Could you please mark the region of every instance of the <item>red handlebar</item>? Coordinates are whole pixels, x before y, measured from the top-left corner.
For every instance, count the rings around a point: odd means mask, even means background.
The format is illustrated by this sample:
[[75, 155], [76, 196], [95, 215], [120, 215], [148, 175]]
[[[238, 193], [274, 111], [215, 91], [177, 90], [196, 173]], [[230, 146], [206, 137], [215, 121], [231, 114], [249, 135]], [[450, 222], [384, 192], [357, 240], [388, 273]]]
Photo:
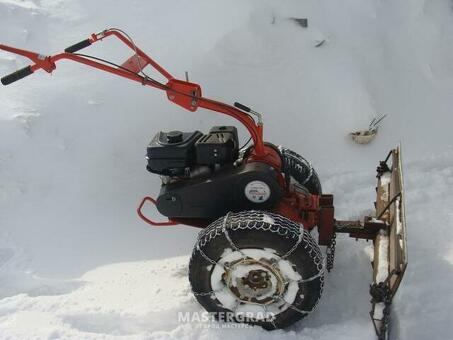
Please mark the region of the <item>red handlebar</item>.
[[[56, 63], [63, 59], [70, 60], [138, 82], [143, 85], [150, 86], [165, 91], [169, 100], [174, 103], [190, 111], [195, 111], [200, 107], [228, 115], [238, 120], [247, 128], [254, 142], [254, 148], [253, 152], [257, 158], [263, 159], [268, 155], [263, 142], [263, 124], [257, 124], [251, 116], [233, 106], [203, 97], [201, 87], [197, 84], [177, 79], [135, 45], [131, 39], [121, 31], [116, 29], [108, 29], [99, 33], [90, 35], [91, 37], [67, 48], [64, 53], [60, 53], [52, 56], [45, 56], [31, 51], [23, 50], [0, 44], [0, 49], [29, 58], [34, 64], [3, 78], [2, 83], [7, 85], [24, 77], [42, 68], [50, 74], [56, 67]], [[116, 67], [91, 59], [86, 56], [74, 54], [75, 52], [109, 36], [114, 36], [135, 52], [134, 56], [130, 58], [120, 67]], [[147, 65], [151, 66], [169, 81], [164, 84], [138, 73]]]
[[25, 77], [32, 74], [33, 72], [31, 68], [31, 66], [27, 66], [13, 73], [1, 78], [1, 83], [4, 85], [8, 85]]

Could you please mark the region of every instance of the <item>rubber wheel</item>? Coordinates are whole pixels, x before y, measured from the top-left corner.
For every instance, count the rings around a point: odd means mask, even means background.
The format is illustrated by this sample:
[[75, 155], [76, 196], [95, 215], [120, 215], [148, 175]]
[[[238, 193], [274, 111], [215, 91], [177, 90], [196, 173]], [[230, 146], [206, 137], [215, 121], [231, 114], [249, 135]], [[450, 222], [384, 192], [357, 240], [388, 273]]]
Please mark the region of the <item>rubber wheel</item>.
[[194, 294], [199, 303], [210, 313], [222, 320], [258, 325], [269, 330], [288, 327], [314, 310], [321, 296], [324, 282], [323, 258], [319, 247], [311, 235], [300, 225], [279, 215], [261, 211], [244, 211], [237, 213], [230, 213], [214, 222], [200, 232], [190, 260], [189, 269], [189, 280]]
[[320, 195], [322, 194], [322, 189], [319, 177], [315, 170], [310, 163], [303, 157], [297, 153], [289, 149], [279, 146], [278, 149], [282, 157], [283, 163], [283, 172], [288, 173], [291, 177], [294, 180], [300, 185], [306, 188], [311, 194]]
[[[280, 155], [282, 162], [282, 169], [283, 173], [288, 174], [290, 178], [304, 188], [310, 193], [316, 195], [322, 195], [322, 187], [317, 173], [309, 161], [297, 153], [291, 150], [281, 146], [277, 146], [269, 142], [265, 142], [265, 145], [269, 146], [276, 150]], [[246, 157], [254, 147], [252, 146], [244, 150], [242, 157]]]

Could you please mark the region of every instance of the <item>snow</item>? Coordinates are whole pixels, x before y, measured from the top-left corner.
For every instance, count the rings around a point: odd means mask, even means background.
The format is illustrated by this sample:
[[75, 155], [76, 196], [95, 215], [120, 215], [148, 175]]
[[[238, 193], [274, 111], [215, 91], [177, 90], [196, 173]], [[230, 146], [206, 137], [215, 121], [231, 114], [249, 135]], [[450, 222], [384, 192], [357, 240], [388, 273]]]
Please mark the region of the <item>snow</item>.
[[[396, 225], [396, 231], [397, 235], [401, 235], [401, 234], [403, 227], [401, 219], [401, 212], [400, 207], [401, 201], [399, 197], [398, 197], [395, 202], [396, 209], [395, 213]], [[402, 241], [401, 239], [400, 242]]]
[[262, 220], [264, 221], [262, 222], [269, 223], [270, 225], [274, 225], [275, 221], [274, 220], [271, 216], [264, 214], [263, 215]]
[[382, 174], [380, 178], [381, 179], [381, 183], [380, 183], [382, 187], [388, 186], [389, 183], [390, 185], [391, 179], [391, 172], [386, 172]]
[[[239, 101], [264, 114], [266, 139], [293, 149], [311, 161], [321, 177], [324, 191], [334, 193], [337, 218], [354, 220], [370, 213], [375, 196], [375, 166], [397, 142], [402, 142], [405, 173], [409, 266], [393, 305], [395, 339], [451, 339], [453, 326], [448, 313], [453, 302], [453, 210], [453, 142], [451, 135], [453, 92], [453, 13], [451, 0], [404, 0], [286, 1], [284, 5], [277, 1], [133, 1], [123, 2], [76, 0], [0, 0], [1, 43], [47, 53], [54, 53], [107, 27], [119, 27], [129, 32], [140, 46], [176, 76], [183, 78], [187, 70], [191, 81], [202, 84], [205, 95], [228, 102]], [[61, 63], [51, 77], [43, 71], [0, 90], [0, 339], [281, 339], [375, 339], [368, 315], [371, 270], [364, 243], [338, 236], [334, 271], [327, 276], [324, 294], [318, 307], [311, 315], [289, 329], [270, 333], [255, 327], [245, 329], [205, 327], [196, 322], [178, 322], [177, 312], [202, 312], [191, 294], [186, 276], [188, 259], [198, 232], [188, 227], [148, 228], [136, 217], [135, 208], [142, 196], [157, 193], [160, 179], [145, 172], [145, 146], [158, 130], [207, 130], [213, 125], [234, 123], [231, 119], [201, 111], [190, 113], [169, 104], [163, 94], [75, 64]], [[356, 145], [348, 138], [348, 132], [364, 128], [375, 114], [388, 114], [375, 140], [370, 145]], [[85, 51], [120, 62], [130, 56], [117, 43], [104, 42]], [[26, 60], [0, 52], [0, 74], [6, 74], [26, 65]], [[306, 30], [286, 19], [292, 16], [309, 18]], [[326, 42], [318, 48], [315, 44], [326, 37]], [[161, 219], [152, 209], [148, 215]]]
[[379, 257], [377, 260], [378, 264], [377, 267], [377, 271], [375, 281], [377, 283], [383, 282], [388, 278], [389, 272], [388, 252], [389, 246], [389, 238], [386, 232], [381, 232], [378, 237], [379, 253]]

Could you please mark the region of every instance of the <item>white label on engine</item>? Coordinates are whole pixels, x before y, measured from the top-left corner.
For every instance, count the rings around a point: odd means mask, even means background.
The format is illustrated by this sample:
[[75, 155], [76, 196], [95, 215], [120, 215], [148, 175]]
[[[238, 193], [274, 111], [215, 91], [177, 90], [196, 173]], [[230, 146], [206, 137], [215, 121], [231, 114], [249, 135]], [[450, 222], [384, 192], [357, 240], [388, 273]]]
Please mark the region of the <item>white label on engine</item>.
[[248, 199], [252, 202], [257, 203], [261, 203], [265, 202], [269, 199], [270, 195], [270, 189], [268, 185], [264, 182], [260, 181], [253, 181], [249, 183], [248, 183], [245, 188], [245, 194], [247, 198]]

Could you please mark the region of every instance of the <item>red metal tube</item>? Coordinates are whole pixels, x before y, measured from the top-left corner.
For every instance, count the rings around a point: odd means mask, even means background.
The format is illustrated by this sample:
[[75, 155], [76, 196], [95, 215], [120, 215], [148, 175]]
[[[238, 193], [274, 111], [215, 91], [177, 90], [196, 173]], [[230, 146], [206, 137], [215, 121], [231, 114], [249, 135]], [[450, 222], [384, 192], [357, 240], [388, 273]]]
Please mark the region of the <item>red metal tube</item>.
[[134, 45], [132, 41], [120, 31], [115, 29], [109, 29], [97, 34], [92, 34], [89, 39], [91, 43], [99, 41], [109, 36], [114, 36], [126, 45], [153, 67], [169, 81], [165, 85], [142, 77], [142, 76], [89, 59], [72, 53], [62, 53], [51, 56], [45, 56], [29, 51], [18, 49], [0, 44], [0, 49], [24, 56], [32, 60], [35, 64], [30, 66], [33, 72], [43, 69], [50, 73], [56, 68], [55, 63], [65, 59], [74, 61], [113, 74], [138, 82], [142, 84], [166, 91], [168, 96], [171, 101], [191, 111], [195, 111], [199, 107], [228, 115], [236, 119], [245, 126], [253, 139], [254, 147], [254, 160], [262, 160], [266, 162], [269, 152], [266, 151], [263, 139], [263, 126], [258, 124], [247, 114], [230, 105], [217, 101], [202, 97], [201, 92], [201, 87], [196, 84], [175, 79], [172, 75], [140, 49]]
[[137, 212], [140, 218], [147, 223], [153, 226], [173, 226], [178, 224], [179, 223], [170, 220], [166, 222], [156, 222], [146, 217], [142, 212], [143, 207], [146, 202], [148, 201], [156, 205], [156, 201], [153, 198], [149, 197], [144, 197], [141, 202], [138, 208], [137, 207]]

